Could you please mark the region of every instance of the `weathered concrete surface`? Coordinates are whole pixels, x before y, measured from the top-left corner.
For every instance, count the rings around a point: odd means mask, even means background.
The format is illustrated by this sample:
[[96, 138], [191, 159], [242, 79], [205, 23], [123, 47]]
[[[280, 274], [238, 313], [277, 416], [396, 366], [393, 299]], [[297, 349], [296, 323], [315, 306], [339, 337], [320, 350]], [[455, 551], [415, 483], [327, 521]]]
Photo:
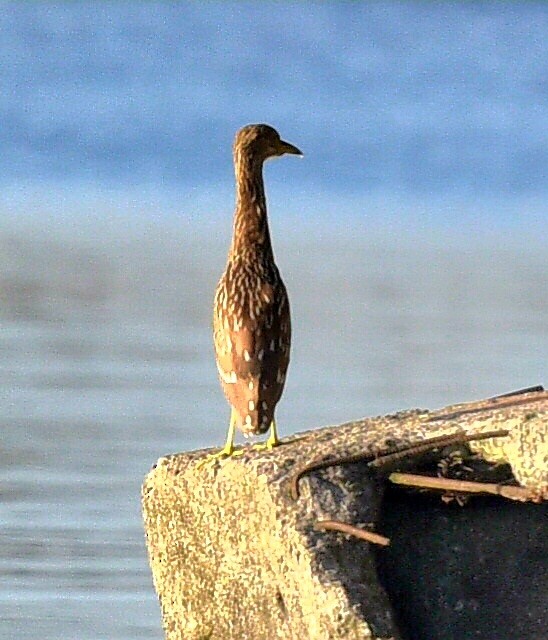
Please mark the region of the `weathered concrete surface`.
[[548, 494], [548, 394], [540, 393], [447, 408], [437, 412], [412, 411], [304, 433], [288, 439], [273, 452], [258, 452], [247, 449], [245, 455], [197, 469], [196, 464], [207, 452], [182, 453], [161, 459], [144, 481], [143, 506], [148, 549], [154, 582], [161, 604], [167, 640], [237, 640], [318, 640], [404, 638], [397, 626], [391, 604], [377, 577], [376, 556], [370, 545], [336, 533], [315, 531], [314, 522], [318, 519], [338, 519], [348, 523], [374, 526], [380, 519], [383, 492], [378, 479], [373, 477], [364, 463], [334, 467], [312, 473], [301, 481], [301, 498], [294, 502], [289, 494], [289, 484], [296, 467], [334, 455], [351, 455], [363, 451], [378, 455], [393, 446], [462, 430], [479, 432], [502, 428], [510, 430], [510, 437], [474, 443], [470, 446], [490, 460], [504, 460], [510, 463], [517, 479], [540, 496]]

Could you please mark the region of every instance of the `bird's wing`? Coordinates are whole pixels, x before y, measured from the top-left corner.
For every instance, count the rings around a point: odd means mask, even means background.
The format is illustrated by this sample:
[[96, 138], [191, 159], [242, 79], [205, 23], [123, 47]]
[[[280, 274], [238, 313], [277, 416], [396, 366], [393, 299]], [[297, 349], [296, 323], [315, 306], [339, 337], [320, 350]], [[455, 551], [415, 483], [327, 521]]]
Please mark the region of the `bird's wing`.
[[214, 337], [217, 365], [225, 395], [240, 418], [238, 421], [245, 431], [245, 420], [249, 414], [251, 421], [249, 431], [258, 432], [265, 431], [271, 423], [275, 407], [282, 393], [289, 360], [290, 326], [288, 298], [282, 282], [275, 285], [263, 284], [257, 294], [240, 307], [245, 313], [231, 316], [227, 311], [231, 305], [216, 305], [217, 310], [214, 319]]

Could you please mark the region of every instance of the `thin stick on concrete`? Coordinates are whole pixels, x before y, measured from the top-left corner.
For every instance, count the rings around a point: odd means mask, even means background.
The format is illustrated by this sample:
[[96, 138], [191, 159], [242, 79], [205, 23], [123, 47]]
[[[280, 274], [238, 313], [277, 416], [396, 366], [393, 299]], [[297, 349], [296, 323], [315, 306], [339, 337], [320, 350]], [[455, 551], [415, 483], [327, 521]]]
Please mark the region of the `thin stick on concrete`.
[[299, 499], [299, 482], [302, 477], [312, 472], [333, 466], [345, 464], [350, 464], [367, 460], [370, 468], [381, 468], [395, 462], [421, 454], [433, 449], [444, 447], [449, 445], [495, 437], [507, 436], [509, 432], [505, 429], [477, 434], [468, 434], [462, 432], [434, 437], [414, 444], [390, 448], [383, 455], [376, 457], [370, 451], [353, 455], [327, 459], [305, 465], [292, 476], [290, 492], [294, 500]]
[[426, 420], [429, 422], [452, 420], [471, 414], [503, 409], [536, 402], [545, 402], [548, 398], [548, 392], [544, 391], [538, 391], [534, 397], [529, 396], [522, 398], [520, 394], [509, 396], [506, 395], [490, 400], [491, 404], [483, 405], [476, 402], [466, 407], [447, 414], [440, 414], [431, 416]]
[[318, 530], [336, 531], [344, 533], [377, 545], [386, 546], [390, 545], [390, 539], [379, 534], [363, 529], [356, 527], [352, 525], [335, 520], [321, 520], [315, 522], [315, 528]]
[[467, 434], [463, 432], [459, 432], [451, 435], [429, 439], [403, 449], [380, 456], [369, 462], [369, 466], [373, 468], [382, 468], [389, 465], [404, 459], [408, 459], [434, 449], [445, 447], [452, 444], [461, 444], [466, 442], [475, 441], [491, 438], [509, 436], [509, 430], [501, 430], [472, 434]]
[[489, 399], [492, 400], [496, 400], [502, 398], [506, 398], [518, 395], [521, 395], [531, 393], [542, 392], [546, 389], [541, 385], [532, 386], [513, 391], [498, 395]]
[[393, 473], [388, 477], [392, 483], [421, 489], [441, 490], [446, 492], [486, 494], [497, 495], [514, 500], [525, 502], [534, 500], [530, 490], [526, 487], [458, 480], [445, 478], [403, 473]]

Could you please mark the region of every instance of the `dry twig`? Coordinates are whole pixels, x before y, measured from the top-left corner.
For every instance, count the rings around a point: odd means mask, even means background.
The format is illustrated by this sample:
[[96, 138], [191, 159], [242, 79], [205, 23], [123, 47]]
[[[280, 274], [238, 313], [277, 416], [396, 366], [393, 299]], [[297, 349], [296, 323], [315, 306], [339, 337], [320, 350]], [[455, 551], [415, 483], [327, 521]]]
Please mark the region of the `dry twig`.
[[545, 401], [548, 397], [548, 392], [542, 391], [538, 393], [538, 397], [531, 397], [512, 399], [517, 394], [501, 396], [497, 397], [501, 399], [493, 398], [491, 404], [480, 406], [473, 406], [464, 408], [448, 414], [442, 414], [429, 417], [427, 422], [432, 422], [446, 420], [453, 420], [462, 416], [477, 413], [511, 407], [538, 402]]
[[463, 432], [435, 437], [410, 445], [403, 445], [389, 449], [382, 455], [375, 458], [373, 454], [369, 452], [317, 461], [304, 466], [293, 475], [291, 482], [291, 494], [294, 500], [299, 499], [299, 482], [302, 477], [312, 472], [333, 466], [348, 464], [364, 461], [369, 461], [368, 466], [372, 468], [380, 468], [407, 458], [424, 453], [430, 450], [464, 442], [508, 435], [508, 430], [499, 430], [478, 434], [467, 434]]
[[515, 391], [509, 392], [492, 397], [488, 400], [496, 400], [502, 398], [506, 398], [510, 397], [529, 393], [542, 392], [546, 389], [541, 385], [536, 385], [520, 389]]
[[388, 477], [392, 483], [421, 489], [440, 490], [446, 492], [466, 494], [472, 493], [498, 495], [510, 499], [525, 502], [534, 499], [530, 490], [526, 487], [467, 481], [405, 473], [393, 473]]
[[320, 530], [337, 531], [348, 534], [371, 543], [383, 546], [388, 546], [390, 542], [389, 538], [373, 532], [356, 527], [352, 525], [335, 520], [323, 520], [315, 522], [315, 529]]
[[369, 466], [373, 468], [381, 468], [389, 465], [404, 459], [408, 459], [434, 449], [445, 447], [454, 444], [461, 444], [467, 442], [506, 436], [510, 433], [506, 430], [497, 430], [476, 434], [467, 434], [463, 432], [459, 432], [454, 434], [428, 439], [415, 445], [409, 446], [399, 451], [380, 456], [370, 462]]

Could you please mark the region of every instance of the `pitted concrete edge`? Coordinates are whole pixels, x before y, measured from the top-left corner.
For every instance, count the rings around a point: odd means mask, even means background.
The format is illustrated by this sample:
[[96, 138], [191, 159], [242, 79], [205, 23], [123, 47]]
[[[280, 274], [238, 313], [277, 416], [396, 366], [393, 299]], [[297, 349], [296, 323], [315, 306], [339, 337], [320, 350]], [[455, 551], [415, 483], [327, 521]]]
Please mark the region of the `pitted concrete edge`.
[[510, 430], [510, 436], [472, 443], [472, 447], [488, 459], [509, 462], [519, 482], [546, 496], [548, 484], [548, 393], [521, 395], [518, 403], [491, 401], [448, 407], [436, 412], [414, 410], [306, 432], [289, 438], [273, 452], [256, 452], [249, 449], [242, 456], [197, 469], [196, 464], [207, 452], [182, 453], [162, 458], [148, 475], [143, 486], [143, 508], [148, 551], [155, 587], [160, 598], [167, 640], [244, 639], [323, 640], [400, 639], [400, 635], [388, 600], [376, 577], [375, 558], [369, 545], [337, 534], [318, 533], [313, 527], [316, 519], [331, 518], [376, 526], [383, 492], [364, 464], [330, 468], [310, 475], [301, 482], [301, 498], [295, 502], [289, 495], [289, 483], [295, 468], [330, 455], [351, 455], [363, 451], [379, 454], [393, 446], [458, 431], [483, 432], [502, 428]]

